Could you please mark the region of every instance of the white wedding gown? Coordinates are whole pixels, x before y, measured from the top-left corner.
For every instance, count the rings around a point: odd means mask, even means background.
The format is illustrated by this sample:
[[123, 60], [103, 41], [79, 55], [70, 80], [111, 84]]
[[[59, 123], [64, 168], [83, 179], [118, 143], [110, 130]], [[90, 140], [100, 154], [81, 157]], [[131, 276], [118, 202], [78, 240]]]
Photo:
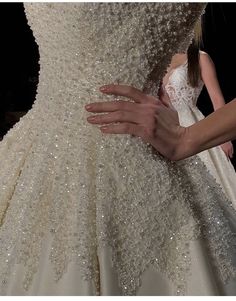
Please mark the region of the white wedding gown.
[[105, 97], [97, 91], [101, 85], [113, 82], [131, 84], [150, 93], [157, 93], [159, 83], [173, 54], [187, 48], [192, 36], [193, 25], [204, 9], [204, 3], [195, 3], [31, 3], [25, 4], [27, 17], [40, 50], [40, 74], [36, 100], [31, 110], [9, 132], [0, 144], [1, 167], [0, 172], [0, 291], [1, 295], [171, 295], [179, 294], [196, 295], [235, 294], [236, 255], [235, 246], [236, 212], [200, 159], [196, 156], [175, 164], [153, 153], [152, 149], [137, 138], [126, 136], [102, 136], [100, 131], [86, 122], [85, 104]]
[[[197, 107], [197, 100], [199, 96], [204, 85], [201, 79], [198, 86], [193, 88], [188, 83], [188, 79], [187, 70], [188, 66], [186, 61], [185, 63], [174, 69], [171, 73], [165, 85], [165, 88], [169, 96], [170, 100], [174, 107], [178, 112], [179, 116], [180, 124], [184, 126], [189, 126], [204, 118], [204, 116], [201, 112]], [[220, 146], [218, 146], [202, 152], [198, 154], [200, 158], [205, 164], [210, 173], [212, 174], [218, 183], [222, 188], [224, 192], [234, 205], [236, 208], [236, 174], [233, 166], [224, 153]]]

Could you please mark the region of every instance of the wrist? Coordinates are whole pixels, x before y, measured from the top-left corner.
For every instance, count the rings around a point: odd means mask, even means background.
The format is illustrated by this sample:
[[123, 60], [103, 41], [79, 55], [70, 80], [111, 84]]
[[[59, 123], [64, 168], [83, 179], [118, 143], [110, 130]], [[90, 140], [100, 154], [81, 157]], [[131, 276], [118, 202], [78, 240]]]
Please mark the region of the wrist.
[[193, 136], [191, 132], [191, 128], [189, 127], [185, 127], [179, 126], [177, 133], [177, 141], [176, 146], [174, 151], [172, 160], [175, 161], [177, 161], [185, 159], [195, 154], [196, 153], [195, 148], [195, 144], [196, 144], [193, 138]]

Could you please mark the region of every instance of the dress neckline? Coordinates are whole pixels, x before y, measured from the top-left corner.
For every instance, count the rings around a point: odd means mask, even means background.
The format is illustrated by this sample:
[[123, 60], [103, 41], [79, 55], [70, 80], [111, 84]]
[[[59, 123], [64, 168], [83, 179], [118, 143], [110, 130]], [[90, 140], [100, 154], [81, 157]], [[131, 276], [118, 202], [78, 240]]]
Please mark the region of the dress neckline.
[[168, 73], [167, 71], [166, 76], [169, 72], [169, 77], [168, 75], [167, 80], [165, 83], [164, 81], [162, 82], [163, 86], [166, 86], [169, 82], [170, 78], [171, 78], [175, 71], [182, 67], [187, 65], [188, 61], [187, 58], [183, 63], [174, 68], [172, 68]]

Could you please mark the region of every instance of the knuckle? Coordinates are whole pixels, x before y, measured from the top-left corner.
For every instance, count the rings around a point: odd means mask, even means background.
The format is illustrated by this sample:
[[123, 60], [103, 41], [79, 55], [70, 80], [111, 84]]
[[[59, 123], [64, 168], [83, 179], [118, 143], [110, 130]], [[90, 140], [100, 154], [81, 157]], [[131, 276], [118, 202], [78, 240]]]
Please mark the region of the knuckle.
[[145, 115], [148, 119], [153, 118], [155, 118], [156, 114], [156, 107], [151, 105], [146, 105], [143, 109]]
[[131, 125], [127, 123], [125, 123], [124, 126], [124, 131], [128, 133], [130, 133], [132, 130]]
[[124, 129], [125, 131], [129, 131], [130, 127], [128, 124], [124, 124]]
[[120, 121], [124, 115], [124, 112], [120, 111], [118, 111], [117, 113], [117, 117]]
[[104, 121], [104, 117], [101, 115], [97, 115], [96, 117], [96, 121], [99, 123], [103, 122]]
[[136, 104], [130, 101], [125, 101], [123, 104], [123, 111], [126, 111], [133, 110], [133, 109]]
[[121, 112], [117, 111], [113, 113], [114, 120], [117, 121], [120, 119], [120, 113]]
[[149, 116], [151, 115], [145, 117], [146, 121], [145, 123], [147, 128], [149, 132], [151, 131], [155, 131], [157, 122], [156, 123], [156, 119], [154, 115]]
[[155, 104], [150, 104], [149, 107], [149, 113], [151, 116], [155, 116], [159, 111], [159, 106]]
[[117, 101], [116, 106], [117, 109], [119, 110], [123, 110], [124, 108], [124, 102], [122, 101]]
[[152, 138], [153, 138], [154, 134], [154, 129], [152, 127], [148, 127], [147, 129], [146, 127], [146, 135], [149, 139]]
[[127, 94], [129, 95], [133, 94], [134, 90], [135, 89], [131, 86], [128, 86], [127, 89]]
[[150, 126], [153, 131], [155, 130], [156, 126], [156, 119], [154, 115], [150, 120]]

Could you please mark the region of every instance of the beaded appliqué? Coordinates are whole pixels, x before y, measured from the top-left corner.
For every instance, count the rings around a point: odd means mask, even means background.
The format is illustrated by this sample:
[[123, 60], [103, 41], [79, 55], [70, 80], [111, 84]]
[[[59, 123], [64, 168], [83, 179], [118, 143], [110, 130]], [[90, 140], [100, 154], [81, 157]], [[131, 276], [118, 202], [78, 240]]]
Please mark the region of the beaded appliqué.
[[[108, 245], [113, 249], [113, 262], [116, 269], [122, 294], [134, 295], [140, 285], [142, 273], [151, 263], [168, 276], [177, 287], [177, 293], [184, 294], [190, 261], [188, 244], [202, 233], [206, 238], [212, 260], [221, 279], [225, 280], [234, 274], [229, 255], [232, 235], [222, 208], [228, 202], [207, 172], [201, 161], [195, 158], [178, 163], [171, 163], [152, 153], [150, 148], [137, 139], [128, 137], [102, 137], [95, 128], [87, 124], [84, 104], [99, 99], [98, 86], [113, 82], [131, 84], [141, 89], [145, 88], [150, 93], [156, 93], [160, 81], [172, 56], [178, 49], [177, 45], [186, 47], [190, 41], [194, 24], [204, 8], [202, 3], [107, 3], [48, 4], [34, 3], [25, 5], [29, 23], [33, 29], [40, 53], [40, 75], [36, 101], [32, 109], [6, 136], [0, 144], [0, 154], [3, 159], [0, 180], [2, 191], [0, 198], [1, 209], [0, 252], [0, 267], [1, 293], [4, 294], [11, 271], [17, 263], [24, 264], [26, 271], [22, 281], [26, 291], [30, 286], [38, 267], [42, 246], [46, 236], [50, 233], [50, 258], [56, 281], [60, 280], [72, 260], [78, 264], [86, 280], [92, 279], [96, 284], [99, 278], [97, 257], [98, 249]], [[107, 95], [107, 100], [113, 99]]]

